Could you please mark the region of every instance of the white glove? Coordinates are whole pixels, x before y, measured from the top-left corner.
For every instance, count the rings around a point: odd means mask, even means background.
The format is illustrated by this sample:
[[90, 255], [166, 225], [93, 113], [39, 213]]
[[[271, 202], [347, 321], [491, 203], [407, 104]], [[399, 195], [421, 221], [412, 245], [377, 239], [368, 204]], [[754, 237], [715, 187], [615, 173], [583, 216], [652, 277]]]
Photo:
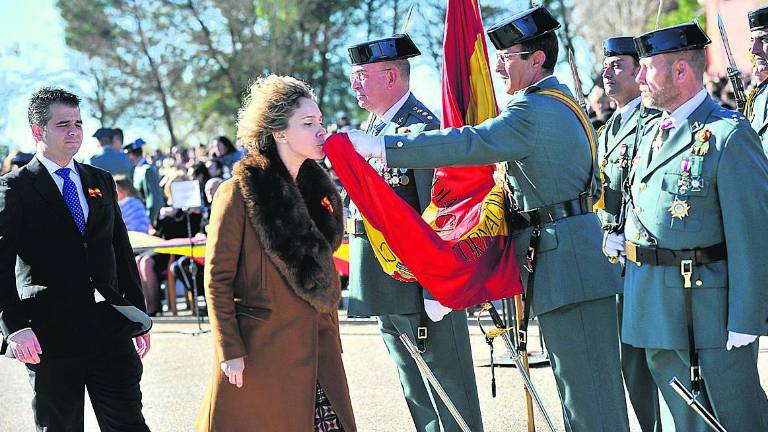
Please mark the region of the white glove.
[[449, 313], [453, 311], [453, 309], [444, 306], [437, 301], [436, 300], [424, 299], [424, 305], [425, 311], [428, 317], [434, 322], [439, 322], [445, 316]]
[[228, 378], [230, 383], [234, 385], [239, 388], [241, 388], [243, 384], [243, 373], [245, 366], [244, 361], [244, 357], [241, 357], [233, 359], [224, 361], [220, 364], [222, 370]]
[[375, 157], [379, 158], [383, 158], [385, 153], [384, 150], [384, 138], [379, 136], [375, 136], [367, 134], [359, 130], [351, 130], [346, 132], [354, 148], [362, 157], [367, 158]]
[[745, 334], [729, 331], [726, 345], [726, 349], [729, 351], [733, 348], [737, 348], [745, 346], [750, 344], [754, 342], [759, 336]]
[[625, 258], [624, 254], [625, 248], [625, 237], [624, 233], [606, 233], [604, 237], [603, 244], [603, 251], [606, 256], [611, 257], [617, 257], [623, 263], [625, 262]]

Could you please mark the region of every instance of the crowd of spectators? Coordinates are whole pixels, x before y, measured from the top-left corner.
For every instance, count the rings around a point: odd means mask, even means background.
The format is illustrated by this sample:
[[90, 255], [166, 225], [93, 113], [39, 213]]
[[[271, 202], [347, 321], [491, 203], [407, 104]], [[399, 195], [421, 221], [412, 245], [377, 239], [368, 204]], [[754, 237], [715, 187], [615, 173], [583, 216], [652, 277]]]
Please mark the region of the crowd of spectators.
[[[596, 130], [606, 123], [614, 112], [616, 108], [614, 101], [604, 93], [603, 88], [596, 86], [589, 95], [588, 102], [590, 119], [593, 125]], [[735, 111], [737, 107], [735, 94], [728, 77], [710, 77], [705, 82], [705, 87], [712, 98], [722, 106]], [[747, 94], [768, 76], [758, 76], [754, 74], [741, 77], [746, 84], [745, 93]]]

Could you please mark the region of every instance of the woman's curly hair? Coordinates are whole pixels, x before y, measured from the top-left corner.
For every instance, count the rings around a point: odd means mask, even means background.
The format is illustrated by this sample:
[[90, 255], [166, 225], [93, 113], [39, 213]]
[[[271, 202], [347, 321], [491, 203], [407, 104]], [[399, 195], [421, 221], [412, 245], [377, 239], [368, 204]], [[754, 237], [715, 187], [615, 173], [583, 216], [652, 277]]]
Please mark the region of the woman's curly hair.
[[237, 136], [245, 148], [251, 153], [265, 154], [275, 149], [275, 142], [272, 133], [287, 129], [289, 118], [298, 107], [301, 97], [316, 100], [315, 94], [310, 86], [302, 81], [289, 76], [280, 76], [272, 74], [265, 77], [259, 77], [251, 87], [238, 114]]

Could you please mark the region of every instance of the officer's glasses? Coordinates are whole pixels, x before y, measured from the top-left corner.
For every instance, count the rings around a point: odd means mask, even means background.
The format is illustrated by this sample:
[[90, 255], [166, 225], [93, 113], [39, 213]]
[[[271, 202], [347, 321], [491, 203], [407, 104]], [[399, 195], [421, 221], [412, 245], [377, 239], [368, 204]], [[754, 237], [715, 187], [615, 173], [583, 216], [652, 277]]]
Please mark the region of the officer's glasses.
[[527, 51], [523, 51], [521, 52], [510, 52], [498, 53], [498, 52], [495, 54], [497, 61], [503, 62], [505, 63], [511, 60], [513, 57], [532, 53]]
[[393, 69], [391, 68], [380, 69], [382, 70], [371, 71], [367, 71], [361, 70], [353, 72], [349, 75], [350, 82], [363, 82], [368, 78], [371, 73], [383, 72], [388, 71]]

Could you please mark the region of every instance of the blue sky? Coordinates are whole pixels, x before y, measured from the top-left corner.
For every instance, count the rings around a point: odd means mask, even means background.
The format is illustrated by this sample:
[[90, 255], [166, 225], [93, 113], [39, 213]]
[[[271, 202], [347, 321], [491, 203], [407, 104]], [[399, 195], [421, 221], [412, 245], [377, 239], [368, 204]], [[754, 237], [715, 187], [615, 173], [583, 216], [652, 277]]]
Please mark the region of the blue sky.
[[[44, 85], [54, 85], [71, 86], [81, 81], [71, 67], [67, 57], [64, 41], [62, 22], [52, 0], [0, 0], [0, 10], [13, 12], [0, 15], [0, 105], [0, 114], [5, 118], [0, 121], [1, 132], [0, 143], [30, 151], [34, 150], [34, 142], [30, 135], [26, 115], [26, 106], [29, 95], [36, 89]], [[97, 122], [84, 112], [85, 127], [90, 130], [97, 126]], [[86, 147], [96, 145], [89, 141]]]

